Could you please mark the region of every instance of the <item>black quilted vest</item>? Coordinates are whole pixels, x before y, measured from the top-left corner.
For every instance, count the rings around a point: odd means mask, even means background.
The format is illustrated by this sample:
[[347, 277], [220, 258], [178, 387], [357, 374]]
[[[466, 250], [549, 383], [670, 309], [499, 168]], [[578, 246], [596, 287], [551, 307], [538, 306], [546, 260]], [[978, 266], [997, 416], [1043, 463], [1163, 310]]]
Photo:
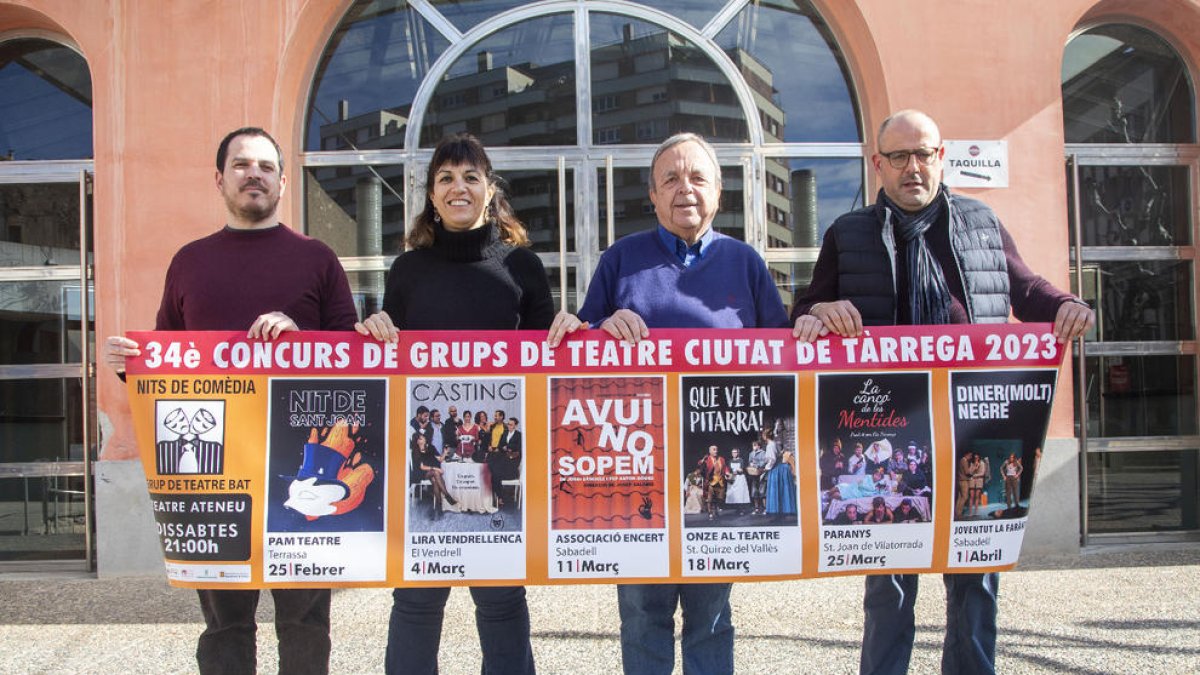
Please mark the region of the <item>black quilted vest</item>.
[[[897, 321], [895, 268], [893, 263], [896, 249], [892, 223], [885, 208], [877, 204], [842, 215], [831, 228], [838, 254], [838, 291], [841, 298], [850, 300], [861, 313], [865, 325], [894, 325]], [[951, 243], [956, 264], [963, 281], [968, 315], [972, 323], [1005, 323], [1010, 310], [1009, 280], [999, 223], [994, 213], [982, 202], [947, 191]]]

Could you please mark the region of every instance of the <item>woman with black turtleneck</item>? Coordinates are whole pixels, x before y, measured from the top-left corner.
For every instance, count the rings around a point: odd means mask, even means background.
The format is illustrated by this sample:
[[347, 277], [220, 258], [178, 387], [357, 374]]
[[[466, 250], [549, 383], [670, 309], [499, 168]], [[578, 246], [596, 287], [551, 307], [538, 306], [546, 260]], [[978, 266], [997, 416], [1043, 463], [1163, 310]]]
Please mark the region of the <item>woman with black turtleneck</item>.
[[[548, 329], [555, 315], [546, 274], [538, 256], [528, 249], [528, 235], [505, 197], [481, 143], [471, 135], [460, 134], [439, 143], [429, 164], [425, 205], [406, 241], [410, 250], [400, 255], [390, 269], [382, 310], [355, 326], [360, 333], [391, 342], [397, 341], [397, 330], [483, 330]], [[531, 674], [535, 672], [529, 634], [530, 626], [524, 587], [472, 587], [470, 591], [475, 602], [484, 674]], [[449, 588], [395, 588], [386, 655], [386, 672], [423, 675], [436, 673], [443, 614]]]

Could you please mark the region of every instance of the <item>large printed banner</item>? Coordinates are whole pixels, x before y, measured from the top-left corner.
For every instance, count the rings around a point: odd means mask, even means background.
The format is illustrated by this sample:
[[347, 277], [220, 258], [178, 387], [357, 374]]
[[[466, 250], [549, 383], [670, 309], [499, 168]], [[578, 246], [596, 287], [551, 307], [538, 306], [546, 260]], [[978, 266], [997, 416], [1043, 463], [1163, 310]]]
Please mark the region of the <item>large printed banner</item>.
[[379, 586], [663, 582], [762, 580], [868, 573], [1002, 570], [1016, 564], [1063, 353], [1044, 323], [1017, 325], [871, 328], [864, 336], [797, 343], [787, 330], [653, 330], [650, 338], [632, 346], [594, 330], [579, 333], [551, 351], [542, 332], [406, 332], [397, 344], [382, 344], [351, 333], [293, 333], [273, 342], [247, 340], [242, 332], [135, 332], [144, 354], [127, 362], [129, 392], [154, 514], [171, 583], [191, 587]]

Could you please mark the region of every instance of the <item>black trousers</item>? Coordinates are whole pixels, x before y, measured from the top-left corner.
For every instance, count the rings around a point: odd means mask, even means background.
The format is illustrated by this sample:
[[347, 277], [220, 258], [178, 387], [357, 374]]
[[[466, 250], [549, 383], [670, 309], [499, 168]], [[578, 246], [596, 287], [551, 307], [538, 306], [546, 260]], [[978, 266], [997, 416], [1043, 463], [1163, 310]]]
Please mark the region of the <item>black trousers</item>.
[[501, 452], [488, 454], [487, 463], [491, 477], [492, 493], [500, 497], [503, 481], [516, 479], [520, 477], [520, 465], [518, 459], [511, 459]]
[[[256, 629], [255, 614], [260, 595], [260, 590], [197, 590], [206, 626], [198, 641], [196, 656], [200, 672], [204, 675], [253, 675], [256, 671]], [[324, 675], [329, 672], [331, 591], [327, 589], [271, 589], [275, 606], [275, 623], [279, 646], [279, 673]]]
[[[475, 614], [482, 657], [481, 675], [535, 675], [536, 671], [530, 640], [530, 622], [525, 587], [469, 587], [476, 609]], [[385, 672], [389, 675], [437, 675], [439, 652], [445, 605], [450, 593], [450, 587], [424, 587], [420, 588], [398, 588], [393, 591], [394, 602], [390, 619], [385, 659]], [[456, 644], [455, 649], [465, 648]]]

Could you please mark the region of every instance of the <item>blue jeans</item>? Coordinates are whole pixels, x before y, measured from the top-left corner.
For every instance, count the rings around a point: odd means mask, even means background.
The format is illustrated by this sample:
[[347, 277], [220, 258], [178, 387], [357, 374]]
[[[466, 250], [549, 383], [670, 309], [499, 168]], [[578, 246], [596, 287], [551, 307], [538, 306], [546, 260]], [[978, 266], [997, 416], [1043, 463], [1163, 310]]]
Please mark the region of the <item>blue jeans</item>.
[[[485, 675], [534, 675], [535, 669], [530, 640], [530, 621], [524, 586], [511, 587], [473, 587], [469, 589], [476, 606], [475, 614], [482, 655], [481, 672]], [[398, 588], [393, 591], [394, 602], [390, 619], [385, 661], [386, 672], [390, 674], [417, 675], [436, 675], [445, 604], [451, 588], [422, 587], [418, 588]]]
[[618, 585], [618, 602], [621, 621], [621, 642], [623, 667], [625, 675], [670, 675], [674, 666], [674, 615], [677, 604], [682, 607], [683, 621], [681, 644], [684, 675], [728, 675], [734, 672], [733, 659], [734, 630], [731, 620], [730, 594], [731, 583], [717, 584], [684, 584]]
[[[947, 594], [946, 631], [943, 647], [941, 671], [945, 674], [994, 675], [995, 667], [996, 622], [999, 574], [943, 574]], [[907, 673], [915, 636], [914, 608], [918, 589], [918, 575], [873, 575], [866, 578], [864, 599], [865, 621], [860, 664], [860, 675], [901, 675]]]
[[[256, 672], [256, 625], [255, 615], [260, 595], [260, 590], [197, 590], [206, 627], [198, 641], [196, 655], [201, 674], [252, 675]], [[278, 639], [279, 673], [321, 674], [328, 673], [331, 643], [329, 634], [331, 595], [330, 589], [273, 589], [271, 593], [275, 607], [275, 626]]]

